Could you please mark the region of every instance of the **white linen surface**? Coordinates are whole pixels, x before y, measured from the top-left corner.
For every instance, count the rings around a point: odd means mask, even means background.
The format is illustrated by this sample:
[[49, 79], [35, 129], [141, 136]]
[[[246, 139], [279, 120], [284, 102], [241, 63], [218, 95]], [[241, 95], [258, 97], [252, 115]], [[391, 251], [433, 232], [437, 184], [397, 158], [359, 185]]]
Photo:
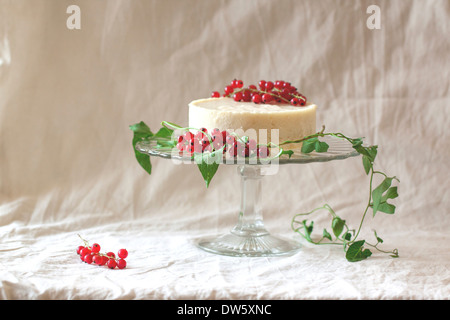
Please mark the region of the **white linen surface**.
[[[449, 135], [450, 5], [449, 0], [417, 1], [233, 0], [135, 0], [131, 1], [101, 0], [0, 0], [0, 299], [448, 299], [450, 295]], [[208, 96], [212, 90], [220, 90], [236, 77], [248, 84], [262, 80], [288, 80], [318, 105], [318, 129], [324, 124], [327, 132], [342, 132], [352, 137], [366, 137], [367, 143], [380, 145], [375, 168], [400, 179], [396, 214], [367, 216], [362, 235], [371, 241], [374, 228], [384, 241], [382, 248], [400, 250], [397, 260], [376, 252], [369, 259], [354, 264], [346, 261], [341, 247], [310, 245], [289, 229], [292, 216], [329, 203], [354, 229], [358, 225], [368, 198], [368, 182], [359, 157], [334, 162], [282, 166], [277, 175], [265, 177], [263, 188], [264, 219], [270, 232], [302, 241], [302, 250], [293, 256], [271, 258], [237, 258], [209, 254], [193, 245], [199, 236], [227, 232], [236, 222], [240, 198], [236, 167], [222, 165], [207, 190], [195, 165], [175, 165], [166, 159], [152, 159], [153, 171], [151, 177], [137, 164], [131, 145], [132, 133], [127, 126], [143, 120], [156, 132], [163, 120], [187, 125], [187, 104], [194, 99]], [[76, 247], [81, 244], [78, 234], [112, 252], [125, 247], [129, 252], [127, 269], [112, 270], [83, 263], [76, 254]], [[67, 29], [68, 7], [74, 3], [81, 8], [81, 30]], [[381, 29], [369, 30], [367, 7], [374, 4], [380, 6]], [[319, 222], [329, 223], [325, 216]]]

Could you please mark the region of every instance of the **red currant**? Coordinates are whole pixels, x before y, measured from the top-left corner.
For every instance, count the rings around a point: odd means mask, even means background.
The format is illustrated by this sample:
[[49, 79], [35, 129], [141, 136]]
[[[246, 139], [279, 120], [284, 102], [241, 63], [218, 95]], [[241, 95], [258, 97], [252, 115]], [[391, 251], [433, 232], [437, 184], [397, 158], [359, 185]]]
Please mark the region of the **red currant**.
[[259, 94], [255, 94], [254, 96], [253, 94], [252, 101], [257, 104], [261, 103], [262, 99], [260, 95]]
[[266, 158], [269, 154], [269, 149], [265, 146], [260, 146], [257, 150], [257, 156], [261, 158]]
[[104, 262], [103, 256], [98, 255], [94, 255], [93, 260], [94, 263], [98, 265], [103, 265], [103, 260]]
[[233, 97], [234, 100], [238, 102], [242, 100], [243, 98], [243, 93], [241, 92], [236, 92]]
[[93, 260], [93, 256], [90, 254], [86, 254], [83, 259], [84, 262], [90, 264], [91, 264]]
[[268, 91], [269, 91], [273, 89], [274, 87], [274, 83], [272, 81], [268, 81], [268, 83], [267, 81], [265, 87], [267, 92]]
[[226, 141], [226, 140], [229, 135], [229, 133], [225, 130], [224, 130], [221, 132], [222, 136], [222, 140], [225, 141]]
[[291, 105], [296, 106], [300, 103], [299, 99], [297, 98], [292, 98], [290, 101]]
[[117, 266], [119, 269], [123, 269], [125, 268], [127, 263], [126, 264], [126, 260], [122, 259], [119, 259], [117, 262]]
[[78, 246], [77, 250], [77, 254], [80, 254], [81, 250], [86, 247], [82, 246]]
[[238, 153], [238, 142], [236, 141], [234, 141], [229, 150], [229, 154], [233, 157], [236, 157]]
[[284, 84], [284, 81], [277, 80], [276, 82], [275, 80], [275, 85], [274, 83], [275, 88], [280, 89], [282, 89]]
[[221, 133], [220, 129], [216, 128], [214, 128], [211, 132], [211, 136], [221, 135]]
[[117, 265], [117, 263], [115, 259], [109, 259], [107, 263], [107, 267], [111, 269], [114, 269]]
[[91, 253], [91, 250], [89, 248], [85, 247], [84, 246], [82, 250], [81, 248], [80, 254], [83, 258], [84, 256]]
[[260, 89], [264, 91], [266, 88], [266, 81], [264, 80], [262, 80], [258, 82]]
[[252, 150], [256, 150], [257, 145], [256, 140], [252, 139], [250, 139], [247, 144], [249, 149], [252, 151]]
[[107, 263], [109, 260], [110, 259], [106, 256], [102, 256], [102, 260], [101, 265], [103, 265], [107, 264]]
[[214, 91], [213, 93], [212, 91], [211, 97], [214, 98], [219, 98], [220, 97], [220, 93], [218, 91]]
[[300, 104], [301, 106], [305, 106], [307, 101], [306, 97], [302, 95], [300, 97]]
[[234, 136], [230, 135], [229, 134], [226, 138], [226, 143], [231, 146], [235, 143], [236, 140]]
[[113, 252], [109, 252], [105, 254], [107, 255], [107, 256], [111, 258], [115, 258], [115, 254]]
[[188, 131], [184, 133], [183, 137], [185, 141], [189, 141], [195, 136], [191, 133], [193, 132]]
[[118, 252], [119, 259], [120, 258], [125, 259], [128, 255], [128, 253], [126, 249], [120, 249]]
[[184, 151], [185, 146], [184, 143], [177, 143], [177, 145], [176, 146], [179, 151]]
[[234, 88], [242, 88], [243, 86], [243, 82], [244, 81], [235, 79], [231, 82], [231, 86]]
[[92, 246], [91, 251], [95, 253], [98, 253], [100, 250], [100, 245], [96, 243], [95, 242]]
[[225, 95], [229, 95], [234, 92], [234, 90], [233, 86], [229, 85], [230, 86], [226, 86], [224, 90], [225, 94]]
[[271, 102], [273, 98], [271, 94], [265, 93], [264, 95], [263, 93], [262, 100], [264, 103], [268, 103]]

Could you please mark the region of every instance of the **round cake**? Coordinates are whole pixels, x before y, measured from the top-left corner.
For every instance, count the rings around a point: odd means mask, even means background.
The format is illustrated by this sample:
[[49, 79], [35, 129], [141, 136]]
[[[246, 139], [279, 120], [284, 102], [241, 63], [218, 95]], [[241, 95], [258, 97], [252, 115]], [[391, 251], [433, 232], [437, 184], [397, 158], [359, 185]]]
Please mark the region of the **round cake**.
[[277, 144], [289, 140], [296, 140], [315, 133], [316, 131], [316, 105], [309, 102], [302, 106], [296, 106], [288, 104], [262, 103], [257, 104], [252, 102], [238, 101], [230, 97], [219, 97], [194, 100], [189, 105], [189, 127], [196, 128], [205, 128], [209, 130], [216, 128], [223, 130], [232, 131], [241, 136], [244, 135], [256, 140], [260, 143], [266, 143], [270, 142]]

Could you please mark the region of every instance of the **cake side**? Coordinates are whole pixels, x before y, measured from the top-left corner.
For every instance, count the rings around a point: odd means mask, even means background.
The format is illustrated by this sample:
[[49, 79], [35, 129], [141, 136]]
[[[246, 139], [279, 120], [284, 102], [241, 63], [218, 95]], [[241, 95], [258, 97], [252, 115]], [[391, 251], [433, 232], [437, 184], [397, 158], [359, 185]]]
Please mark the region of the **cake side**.
[[272, 142], [276, 144], [288, 140], [298, 139], [316, 133], [316, 113], [317, 105], [308, 102], [305, 106], [299, 107], [289, 105], [265, 104], [255, 104], [251, 102], [236, 101], [226, 97], [193, 100], [189, 105], [189, 127], [196, 128], [205, 128], [209, 130], [216, 128], [222, 130], [233, 131], [240, 135], [245, 135], [262, 143]]

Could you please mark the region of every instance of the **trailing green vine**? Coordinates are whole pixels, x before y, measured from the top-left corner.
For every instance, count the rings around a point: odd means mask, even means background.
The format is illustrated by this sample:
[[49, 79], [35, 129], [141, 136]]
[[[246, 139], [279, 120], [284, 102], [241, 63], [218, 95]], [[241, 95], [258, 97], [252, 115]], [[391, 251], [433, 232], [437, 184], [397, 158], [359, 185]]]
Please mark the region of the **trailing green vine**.
[[[359, 226], [356, 230], [350, 229], [345, 220], [338, 216], [332, 208], [327, 204], [323, 206], [306, 213], [301, 213], [294, 216], [291, 222], [291, 228], [309, 242], [318, 245], [326, 244], [333, 245], [342, 245], [346, 254], [346, 259], [351, 262], [361, 261], [371, 256], [372, 252], [367, 246], [389, 255], [394, 258], [399, 257], [397, 249], [387, 251], [380, 249], [379, 245], [383, 243], [383, 241], [374, 230], [375, 243], [371, 243], [365, 240], [357, 240], [369, 210], [372, 210], [373, 217], [379, 212], [390, 214], [394, 214], [396, 207], [387, 201], [398, 197], [398, 191], [397, 186], [391, 186], [393, 181], [400, 182], [395, 176], [391, 177], [380, 171], [374, 170], [374, 162], [377, 155], [377, 145], [366, 147], [364, 148], [362, 138], [353, 139], [346, 136], [341, 133], [324, 133], [322, 131], [306, 139], [302, 147], [302, 151], [309, 152], [315, 150], [327, 148], [319, 142], [318, 138], [328, 135], [344, 139], [350, 142], [352, 146], [362, 157], [362, 162], [365, 172], [369, 177], [369, 192], [368, 201], [364, 210], [362, 216]], [[313, 239], [312, 234], [314, 227], [314, 221], [308, 222], [304, 217], [316, 214], [325, 209], [331, 216], [331, 225], [332, 235], [327, 229], [323, 229], [322, 236], [317, 240]], [[383, 180], [377, 187], [373, 188], [374, 176], [382, 176]]]

